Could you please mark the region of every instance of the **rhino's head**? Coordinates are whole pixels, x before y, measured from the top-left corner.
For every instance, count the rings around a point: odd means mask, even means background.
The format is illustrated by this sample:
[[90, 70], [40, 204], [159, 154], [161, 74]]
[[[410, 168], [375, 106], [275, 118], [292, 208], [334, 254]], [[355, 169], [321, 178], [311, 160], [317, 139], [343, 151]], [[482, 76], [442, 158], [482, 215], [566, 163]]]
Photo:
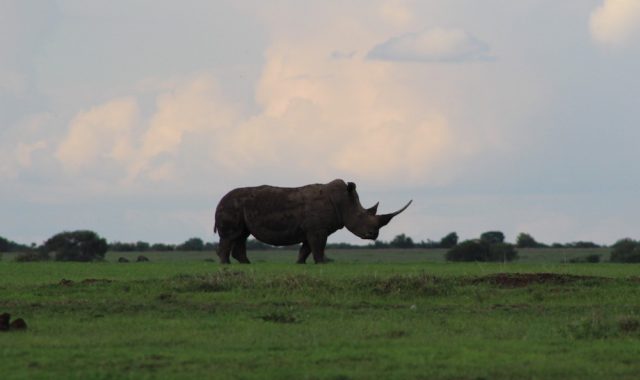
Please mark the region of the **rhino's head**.
[[374, 240], [378, 237], [379, 229], [389, 223], [391, 219], [406, 209], [413, 202], [410, 201], [402, 208], [394, 213], [377, 215], [378, 202], [373, 207], [366, 209], [360, 203], [355, 184], [350, 181], [347, 185], [347, 196], [348, 200], [343, 210], [343, 219], [345, 227], [352, 233], [361, 238]]

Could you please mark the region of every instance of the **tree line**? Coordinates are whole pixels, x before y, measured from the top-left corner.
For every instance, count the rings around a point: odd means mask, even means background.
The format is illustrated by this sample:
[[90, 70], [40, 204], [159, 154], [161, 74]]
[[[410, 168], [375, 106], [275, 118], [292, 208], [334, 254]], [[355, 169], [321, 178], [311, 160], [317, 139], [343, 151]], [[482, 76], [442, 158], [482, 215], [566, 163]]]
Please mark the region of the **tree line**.
[[[431, 249], [449, 249], [459, 244], [459, 238], [457, 232], [450, 232], [438, 240], [415, 241], [409, 236], [403, 233], [396, 235], [391, 241], [377, 240], [366, 245], [361, 245], [342, 242], [326, 244], [328, 249], [384, 249], [393, 248], [408, 249], [412, 248]], [[129, 242], [123, 242], [119, 241], [107, 242], [107, 250], [117, 252], [141, 252], [154, 251], [158, 252], [171, 251], [212, 251], [217, 249], [217, 242], [205, 242], [202, 238], [192, 237], [180, 244], [152, 243], [143, 241]], [[514, 244], [518, 248], [598, 248], [605, 247], [592, 242], [582, 241], [563, 243], [544, 244], [537, 241], [528, 233], [519, 233]], [[25, 252], [43, 249], [34, 243], [30, 245], [20, 244], [0, 236], [0, 252]], [[252, 250], [289, 249], [298, 246], [275, 247], [250, 238], [247, 242], [247, 249]], [[493, 241], [505, 241], [505, 235], [499, 231], [487, 231], [480, 236], [490, 237]]]
[[[61, 261], [90, 261], [103, 259], [107, 251], [122, 252], [167, 251], [214, 251], [217, 247], [217, 243], [205, 242], [198, 237], [190, 238], [180, 244], [149, 243], [141, 241], [133, 243], [114, 242], [110, 243], [93, 231], [81, 230], [59, 233], [50, 238], [41, 245], [32, 244], [28, 246], [14, 242], [4, 237], [0, 237], [0, 252], [20, 252], [17, 261], [33, 261], [54, 259]], [[601, 246], [592, 242], [581, 241], [564, 244], [555, 243], [550, 245], [537, 242], [531, 235], [524, 233], [519, 234], [514, 245], [505, 241], [505, 235], [500, 231], [488, 231], [481, 234], [479, 238], [460, 241], [456, 232], [452, 232], [436, 241], [431, 240], [416, 242], [410, 237], [404, 234], [397, 235], [389, 242], [377, 241], [365, 246], [342, 243], [331, 243], [326, 246], [330, 249], [382, 249], [389, 248], [410, 249], [414, 248], [433, 249], [448, 249], [444, 257], [449, 261], [511, 261], [518, 258], [517, 248], [600, 248]], [[616, 262], [640, 262], [640, 241], [627, 238], [616, 241], [612, 248], [610, 260]], [[297, 248], [298, 245], [286, 247], [274, 247], [260, 242], [254, 239], [249, 239], [246, 246], [250, 250], [259, 250]], [[599, 261], [599, 254], [585, 260], [591, 262]]]

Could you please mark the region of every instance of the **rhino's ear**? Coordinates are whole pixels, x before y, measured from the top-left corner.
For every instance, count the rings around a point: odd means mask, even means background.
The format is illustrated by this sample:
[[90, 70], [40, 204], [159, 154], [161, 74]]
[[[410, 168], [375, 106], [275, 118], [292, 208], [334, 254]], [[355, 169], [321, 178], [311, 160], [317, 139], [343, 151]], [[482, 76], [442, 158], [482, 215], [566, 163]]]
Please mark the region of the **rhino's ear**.
[[351, 193], [356, 190], [356, 184], [352, 182], [348, 182], [347, 187], [348, 192]]

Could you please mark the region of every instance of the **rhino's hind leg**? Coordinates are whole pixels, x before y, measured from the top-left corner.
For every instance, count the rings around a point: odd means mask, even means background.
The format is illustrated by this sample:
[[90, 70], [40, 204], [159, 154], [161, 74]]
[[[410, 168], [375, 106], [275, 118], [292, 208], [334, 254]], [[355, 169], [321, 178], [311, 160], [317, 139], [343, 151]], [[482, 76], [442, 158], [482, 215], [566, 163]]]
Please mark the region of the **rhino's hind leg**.
[[307, 241], [304, 241], [301, 246], [299, 252], [297, 263], [300, 264], [305, 264], [308, 257], [311, 253], [311, 249]]
[[311, 234], [308, 236], [308, 240], [313, 257], [316, 264], [324, 263], [328, 262], [324, 254], [325, 249], [327, 240], [327, 235], [318, 233], [316, 234]]
[[232, 257], [236, 259], [238, 262], [242, 263], [249, 264], [250, 262], [246, 254], [246, 243], [248, 236], [248, 234], [239, 237], [235, 239], [231, 253]]
[[233, 247], [233, 240], [224, 238], [221, 238], [218, 246], [217, 253], [219, 260], [221, 264], [230, 264], [230, 259], [229, 259], [231, 251]]

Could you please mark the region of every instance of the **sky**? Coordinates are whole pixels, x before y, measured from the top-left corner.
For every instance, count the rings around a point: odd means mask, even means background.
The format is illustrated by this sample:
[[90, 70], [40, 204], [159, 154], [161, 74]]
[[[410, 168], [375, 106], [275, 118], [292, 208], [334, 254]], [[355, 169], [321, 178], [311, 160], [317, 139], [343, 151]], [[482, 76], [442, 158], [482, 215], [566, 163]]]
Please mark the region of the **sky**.
[[[380, 200], [379, 212], [393, 212], [412, 198], [414, 204], [382, 230], [379, 239], [388, 240], [403, 232], [416, 240], [437, 240], [454, 230], [464, 240], [490, 230], [501, 230], [511, 242], [523, 231], [546, 243], [586, 240], [609, 245], [622, 237], [640, 238], [640, 164], [640, 0], [492, 0], [214, 1], [116, 0], [107, 2], [0, 0], [0, 236], [22, 243], [40, 243], [60, 231], [91, 229], [111, 241], [183, 242], [191, 236], [217, 242], [212, 230], [214, 210], [220, 198], [232, 188], [257, 185], [298, 186], [341, 178], [356, 183], [365, 208]], [[330, 237], [329, 242], [366, 243], [343, 229]]]

